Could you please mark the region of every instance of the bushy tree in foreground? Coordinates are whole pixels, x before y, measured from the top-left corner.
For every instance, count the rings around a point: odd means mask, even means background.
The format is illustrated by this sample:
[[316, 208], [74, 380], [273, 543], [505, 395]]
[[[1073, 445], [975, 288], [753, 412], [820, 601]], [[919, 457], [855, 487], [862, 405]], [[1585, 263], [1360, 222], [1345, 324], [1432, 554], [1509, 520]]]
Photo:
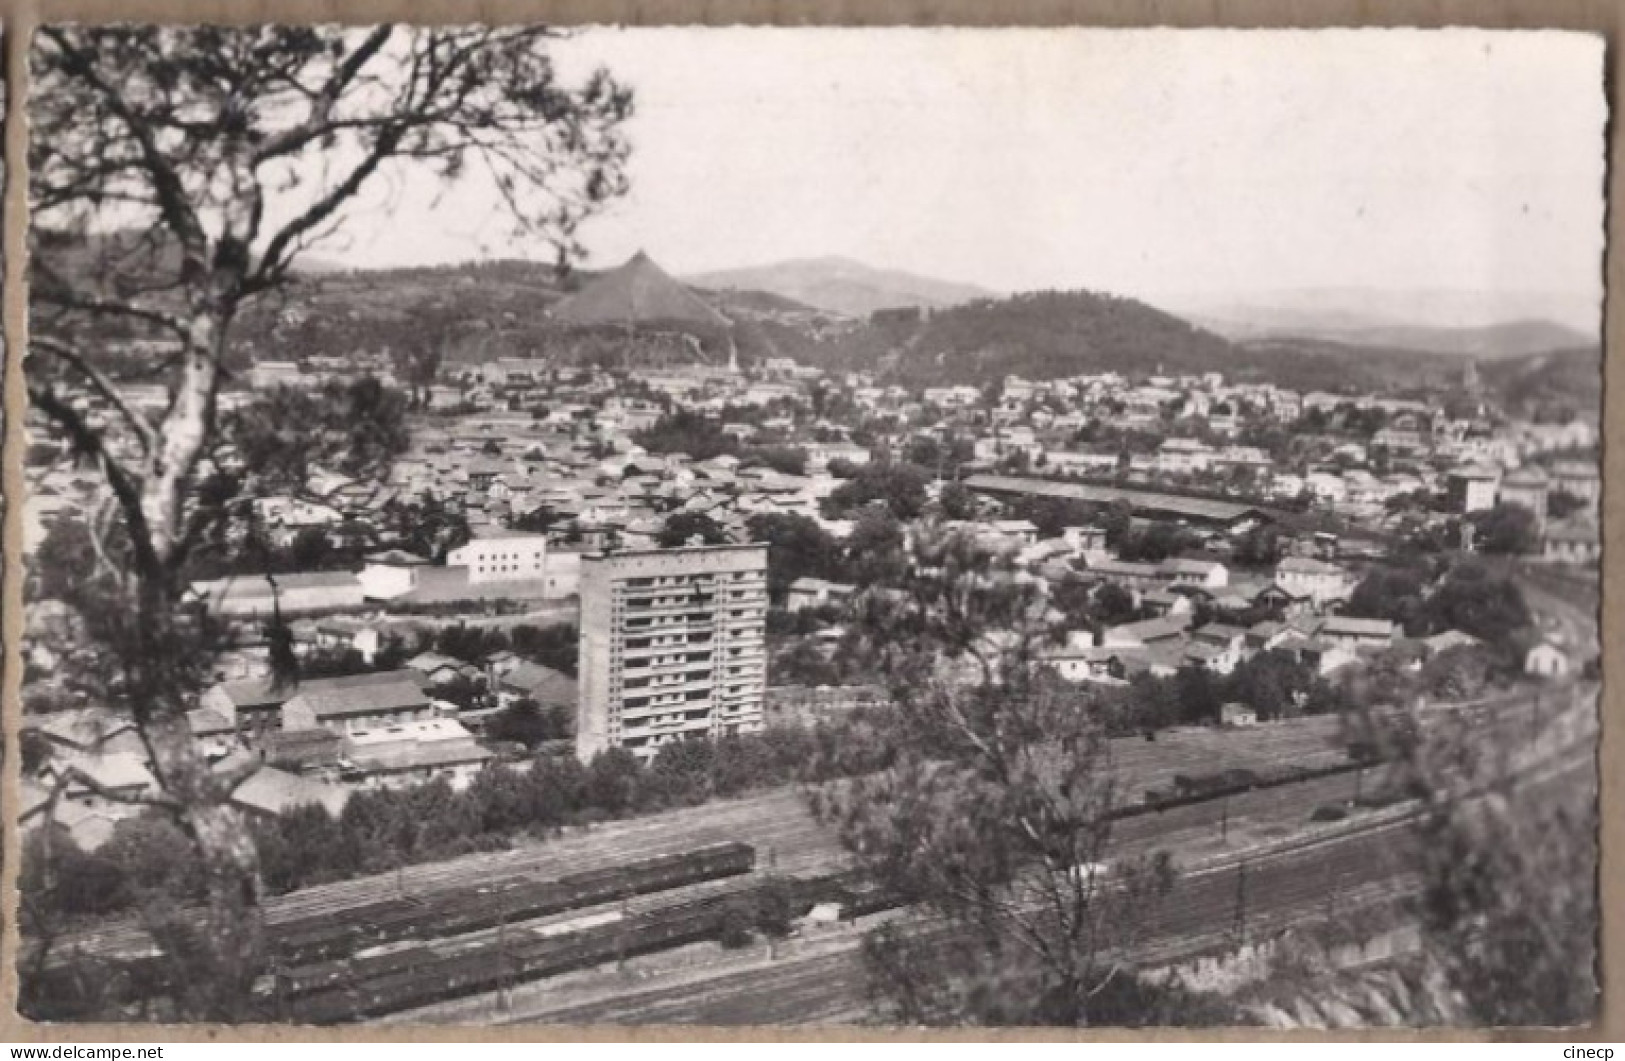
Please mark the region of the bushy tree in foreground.
[[1598, 1003], [1598, 825], [1595, 687], [1579, 686], [1509, 710], [1498, 718], [1434, 715], [1424, 726], [1409, 712], [1366, 710], [1349, 715], [1350, 739], [1367, 743], [1388, 761], [1392, 783], [1417, 801], [1417, 824], [1403, 842], [1422, 889], [1401, 913], [1420, 928], [1420, 947], [1389, 960], [1349, 970], [1330, 958], [1335, 943], [1362, 940], [1344, 919], [1289, 937], [1281, 943], [1281, 967], [1243, 1001], [1250, 1014], [1273, 1023], [1327, 1025], [1570, 1026], [1594, 1021]]
[[1114, 811], [1124, 803], [1101, 716], [1088, 692], [1055, 678], [1036, 658], [1051, 633], [1033, 621], [1035, 591], [1014, 578], [1011, 566], [980, 549], [969, 537], [924, 532], [915, 544], [916, 565], [901, 595], [860, 601], [868, 644], [898, 703], [895, 723], [877, 732], [890, 768], [818, 791], [814, 808], [833, 822], [867, 878], [911, 905], [912, 914], [869, 938], [865, 954], [876, 991], [896, 1020], [934, 1024], [1058, 1024], [1135, 1023], [1115, 1002], [1143, 989], [1147, 1013], [1157, 989], [1139, 980], [1131, 962], [1148, 920], [1175, 882], [1166, 856], [1133, 856], [1114, 843]]

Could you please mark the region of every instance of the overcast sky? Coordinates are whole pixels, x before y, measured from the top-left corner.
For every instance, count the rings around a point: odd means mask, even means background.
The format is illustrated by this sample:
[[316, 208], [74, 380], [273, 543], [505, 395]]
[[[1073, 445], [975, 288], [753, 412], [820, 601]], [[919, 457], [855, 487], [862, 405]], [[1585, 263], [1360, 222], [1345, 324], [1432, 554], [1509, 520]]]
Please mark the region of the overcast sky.
[[[1576, 35], [1515, 33], [967, 30], [593, 29], [558, 47], [561, 66], [572, 74], [602, 62], [637, 91], [630, 196], [582, 229], [594, 265], [614, 265], [641, 247], [678, 274], [831, 254], [1005, 290], [1084, 287], [1144, 295], [1347, 287], [1561, 292], [1600, 299], [1605, 121], [1600, 40]], [[393, 186], [390, 205], [359, 217], [344, 245], [318, 254], [362, 267], [548, 254], [507, 241], [492, 198], [477, 186], [442, 194], [409, 178]]]

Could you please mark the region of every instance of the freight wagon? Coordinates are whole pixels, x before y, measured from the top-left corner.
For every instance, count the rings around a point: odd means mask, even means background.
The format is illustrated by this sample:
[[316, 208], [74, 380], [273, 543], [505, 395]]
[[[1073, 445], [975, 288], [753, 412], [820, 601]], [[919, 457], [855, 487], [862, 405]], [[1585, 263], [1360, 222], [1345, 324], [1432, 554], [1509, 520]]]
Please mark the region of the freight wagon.
[[399, 896], [274, 928], [271, 943], [280, 965], [303, 966], [344, 957], [369, 948], [405, 940], [447, 938], [592, 906], [750, 872], [755, 863], [755, 848], [748, 843], [730, 842], [681, 853], [656, 856], [623, 865], [575, 873], [554, 879], [519, 878], [472, 892], [463, 890], [422, 897]]
[[411, 967], [383, 969], [375, 966], [367, 976], [329, 978], [323, 981], [290, 975], [278, 986], [290, 1015], [296, 1022], [321, 1025], [356, 1021], [470, 995], [498, 991], [504, 987], [717, 937], [724, 909], [734, 896], [711, 896], [556, 937], [520, 932], [478, 948], [447, 956], [411, 953]]

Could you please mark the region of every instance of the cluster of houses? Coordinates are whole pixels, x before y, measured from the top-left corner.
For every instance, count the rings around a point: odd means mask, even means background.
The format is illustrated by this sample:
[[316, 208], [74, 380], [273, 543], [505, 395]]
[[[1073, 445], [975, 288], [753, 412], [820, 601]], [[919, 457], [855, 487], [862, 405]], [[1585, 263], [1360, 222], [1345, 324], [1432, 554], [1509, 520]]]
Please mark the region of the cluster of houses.
[[[525, 699], [543, 708], [576, 709], [576, 680], [505, 650], [492, 654], [480, 667], [434, 653], [419, 654], [400, 669], [286, 683], [266, 677], [222, 681], [207, 689], [186, 717], [187, 730], [204, 762], [233, 784], [231, 802], [251, 815], [278, 816], [297, 806], [318, 804], [337, 814], [356, 790], [413, 785], [440, 778], [459, 790], [498, 756], [482, 737], [485, 723], [497, 712]], [[25, 716], [22, 729], [36, 733], [50, 751], [39, 773], [23, 780], [22, 827], [31, 829], [50, 817], [87, 851], [108, 841], [117, 823], [142, 809], [131, 797], [155, 795], [158, 788], [145, 745], [130, 722], [98, 707]], [[437, 697], [436, 691], [457, 680], [483, 680], [491, 690], [488, 705], [468, 711]]]
[[[1267, 384], [1230, 384], [1219, 374], [1156, 377], [1138, 382], [1108, 372], [1043, 382], [1007, 376], [990, 411], [986, 393], [970, 387], [927, 388], [920, 396], [887, 393], [892, 408], [905, 415], [918, 413], [928, 433], [968, 432], [977, 462], [992, 469], [1019, 468], [1048, 476], [1125, 479], [1131, 482], [1225, 489], [1277, 503], [1303, 502], [1361, 523], [1380, 526], [1405, 518], [1412, 497], [1448, 496], [1457, 514], [1504, 501], [1529, 505], [1541, 519], [1543, 556], [1562, 562], [1590, 562], [1596, 558], [1599, 474], [1596, 463], [1563, 456], [1595, 449], [1598, 430], [1585, 418], [1554, 424], [1519, 421], [1489, 414], [1454, 419], [1424, 402], [1373, 395], [1302, 394]], [[1079, 443], [1084, 427], [1099, 422], [1161, 436], [1148, 453]], [[1294, 459], [1242, 442], [1249, 429], [1276, 430], [1286, 425], [1292, 429]], [[1572, 517], [1546, 525], [1544, 494], [1563, 492], [1584, 503]], [[1464, 481], [1476, 483], [1468, 500]]]
[[[1453, 511], [1469, 514], [1502, 505], [1519, 505], [1533, 515], [1540, 538], [1540, 555], [1548, 561], [1589, 565], [1600, 561], [1601, 543], [1599, 516], [1601, 492], [1601, 471], [1595, 462], [1559, 458], [1548, 463], [1531, 463], [1509, 469], [1491, 464], [1467, 465], [1450, 471], [1448, 478], [1448, 494]], [[1563, 518], [1553, 518], [1550, 512], [1553, 495], [1564, 495], [1578, 506]]]
[[1328, 615], [1298, 615], [1282, 620], [1264, 620], [1244, 628], [1218, 620], [1195, 626], [1191, 611], [1184, 611], [1107, 628], [1097, 636], [1086, 632], [1075, 633], [1066, 645], [1046, 653], [1046, 660], [1061, 676], [1074, 681], [1122, 683], [1141, 673], [1170, 677], [1189, 665], [1221, 675], [1232, 673], [1240, 663], [1260, 653], [1275, 650], [1286, 652], [1318, 675], [1328, 675], [1358, 661], [1361, 656], [1393, 647], [1398, 634], [1392, 621]]
[[[1011, 376], [994, 387], [901, 387], [863, 371], [835, 375], [779, 357], [743, 369], [683, 340], [696, 356], [609, 367], [566, 364], [533, 350], [446, 359], [405, 451], [382, 484], [321, 475], [308, 496], [258, 498], [255, 516], [272, 542], [286, 547], [315, 532], [335, 545], [366, 544], [360, 569], [233, 577], [193, 583], [190, 598], [247, 629], [276, 614], [291, 620], [296, 648], [350, 648], [371, 666], [380, 648], [382, 614], [430, 609], [449, 616], [511, 604], [574, 618], [585, 555], [609, 548], [652, 550], [673, 514], [705, 515], [736, 543], [748, 540], [747, 521], [760, 514], [801, 514], [841, 541], [853, 525], [822, 513], [850, 466], [907, 456], [921, 442], [969, 444], [965, 487], [997, 509], [1014, 498], [1053, 498], [1128, 507], [1136, 524], [1174, 523], [1205, 546], [1202, 555], [1141, 562], [1112, 555], [1100, 526], [1071, 526], [1047, 540], [1028, 519], [986, 517], [963, 524], [980, 539], [1017, 557], [1025, 576], [1049, 586], [1072, 577], [1127, 592], [1140, 619], [1074, 638], [1049, 657], [1057, 672], [1076, 681], [1115, 682], [1195, 665], [1223, 675], [1259, 651], [1284, 650], [1326, 675], [1397, 642], [1393, 624], [1337, 614], [1357, 580], [1342, 551], [1306, 536], [1267, 574], [1238, 574], [1226, 560], [1242, 535], [1268, 521], [1265, 501], [1305, 501], [1350, 523], [1376, 527], [1423, 506], [1394, 499], [1436, 497], [1461, 515], [1513, 503], [1535, 512], [1546, 559], [1595, 563], [1600, 480], [1595, 462], [1573, 459], [1597, 444], [1589, 423], [1531, 424], [1485, 415], [1457, 420], [1422, 402], [1374, 395], [1305, 394], [1269, 384], [1228, 382], [1221, 373], [1131, 379], [1109, 372], [1039, 382]], [[460, 786], [494, 758], [480, 731], [489, 713], [522, 698], [576, 709], [574, 681], [512, 654], [470, 663], [428, 653], [396, 670], [280, 685], [268, 677], [264, 653], [243, 652], [187, 717], [193, 738], [217, 769], [244, 773], [233, 797], [250, 813], [275, 814], [301, 802], [340, 806], [355, 788], [445, 778]], [[155, 784], [127, 725], [89, 708], [27, 719], [53, 751], [43, 774], [25, 783], [25, 821], [52, 803], [88, 847], [105, 838], [122, 807], [104, 795]], [[641, 257], [556, 312], [602, 328], [654, 301], [702, 329], [728, 323]], [[103, 488], [99, 476], [65, 459], [39, 471], [25, 511], [25, 551], [36, 550], [53, 520], [95, 510]], [[700, 414], [740, 446], [800, 450], [795, 463], [647, 451], [636, 439], [674, 409]], [[472, 537], [440, 559], [416, 554], [384, 534], [391, 512], [429, 497], [466, 518]], [[389, 379], [388, 358], [376, 353], [349, 360], [259, 361], [249, 374], [252, 385], [308, 387], [359, 369]], [[798, 611], [840, 603], [858, 587], [803, 578], [790, 585], [785, 605]], [[785, 696], [776, 708], [786, 719], [872, 698], [868, 691]], [[494, 706], [464, 712], [435, 693], [461, 681], [485, 681]], [[1102, 425], [1158, 436], [1133, 452], [1088, 441]], [[88, 387], [69, 399], [93, 427], [112, 423], [105, 401]], [[1297, 456], [1289, 463], [1259, 443], [1263, 429], [1290, 433]], [[136, 384], [123, 397], [138, 408], [162, 408], [163, 390]], [[253, 399], [248, 389], [222, 395], [222, 407]], [[111, 741], [89, 742], [86, 726], [111, 730]], [[1465, 635], [1446, 634], [1426, 651], [1442, 651]], [[1558, 494], [1580, 503], [1552, 513]], [[110, 438], [114, 454], [135, 440]]]

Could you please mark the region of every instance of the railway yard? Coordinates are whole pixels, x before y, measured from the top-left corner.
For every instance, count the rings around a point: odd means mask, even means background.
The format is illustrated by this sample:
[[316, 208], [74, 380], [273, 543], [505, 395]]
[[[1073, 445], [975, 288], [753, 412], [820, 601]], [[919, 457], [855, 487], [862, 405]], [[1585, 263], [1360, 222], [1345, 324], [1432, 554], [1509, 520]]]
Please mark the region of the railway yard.
[[[263, 908], [271, 966], [257, 990], [267, 1017], [317, 1025], [358, 1021], [766, 1024], [849, 1023], [875, 1019], [858, 949], [868, 926], [897, 914], [883, 898], [852, 890], [851, 867], [833, 830], [814, 819], [804, 793], [789, 788], [583, 828], [515, 847], [306, 889], [270, 899]], [[1262, 939], [1299, 919], [1391, 914], [1418, 883], [1406, 865], [1406, 839], [1413, 813], [1384, 763], [1353, 759], [1340, 719], [1320, 715], [1241, 728], [1181, 728], [1110, 743], [1110, 758], [1125, 797], [1114, 833], [1118, 857], [1168, 851], [1180, 873], [1143, 939], [1137, 961], [1168, 966], [1230, 951], [1240, 939]], [[1595, 682], [1567, 682], [1514, 690], [1467, 703], [1427, 705], [1422, 725], [1460, 722], [1500, 749], [1526, 797], [1552, 784], [1594, 783]], [[840, 920], [802, 921], [792, 936], [725, 950], [718, 941], [721, 918], [731, 905], [755, 901], [773, 888], [799, 915], [822, 903], [841, 909]], [[89, 958], [139, 984], [152, 959], [152, 942], [135, 922], [121, 922], [56, 941], [54, 963]], [[1594, 620], [1560, 586], [1540, 594], [1543, 610], [1576, 641], [1595, 636]]]
[[[1420, 884], [1407, 866], [1406, 847], [1412, 818], [1406, 804], [1356, 811], [1345, 821], [1323, 826], [1305, 824], [1304, 807], [1350, 797], [1350, 777], [1342, 774], [1232, 797], [1228, 810], [1211, 801], [1125, 821], [1120, 829], [1125, 853], [1161, 848], [1179, 851], [1183, 873], [1152, 921], [1138, 957], [1148, 964], [1171, 965], [1226, 951], [1241, 941], [1268, 938], [1303, 920], [1345, 921], [1363, 914], [1389, 916]], [[544, 1022], [578, 1024], [835, 1024], [876, 1019], [858, 951], [865, 923], [828, 929], [768, 950], [733, 956], [708, 943], [680, 956], [591, 971], [490, 996], [426, 1007], [390, 1018], [402, 1022]], [[1532, 745], [1517, 764], [1524, 798], [1539, 799], [1562, 785], [1595, 786], [1594, 728], [1581, 723], [1556, 727], [1555, 739]], [[1590, 689], [1574, 699], [1575, 718], [1584, 720]], [[1228, 837], [1221, 838], [1215, 824], [1227, 818], [1231, 824]]]

